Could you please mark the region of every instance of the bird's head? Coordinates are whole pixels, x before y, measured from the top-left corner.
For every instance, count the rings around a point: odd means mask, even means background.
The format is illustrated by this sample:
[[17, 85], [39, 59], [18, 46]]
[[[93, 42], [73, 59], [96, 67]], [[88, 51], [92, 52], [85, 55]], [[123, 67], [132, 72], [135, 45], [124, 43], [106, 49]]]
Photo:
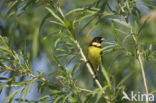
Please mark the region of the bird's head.
[[100, 43], [104, 41], [104, 38], [102, 37], [97, 37], [93, 38], [92, 42], [95, 42]]
[[102, 37], [97, 37], [93, 38], [93, 39], [90, 44], [90, 45], [101, 46], [101, 42], [105, 41], [104, 40], [104, 38]]

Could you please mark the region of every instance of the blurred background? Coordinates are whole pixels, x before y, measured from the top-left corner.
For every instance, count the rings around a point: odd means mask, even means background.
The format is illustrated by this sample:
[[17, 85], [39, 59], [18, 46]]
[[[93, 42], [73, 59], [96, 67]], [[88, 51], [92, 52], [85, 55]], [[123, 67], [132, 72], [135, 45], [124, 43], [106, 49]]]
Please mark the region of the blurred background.
[[[112, 103], [130, 103], [126, 100], [121, 102], [122, 95], [122, 91], [126, 91], [129, 95], [131, 91], [145, 93], [141, 73], [140, 66], [137, 59], [136, 51], [136, 47], [130, 34], [130, 30], [127, 26], [127, 24], [131, 25], [133, 31], [137, 38], [138, 44], [138, 49], [140, 50], [144, 66], [148, 88], [150, 93], [156, 89], [156, 9], [156, 0], [0, 0], [0, 32], [1, 38], [0, 45], [2, 48], [5, 41], [8, 46], [9, 50], [13, 51], [13, 55], [1, 49], [0, 52], [0, 64], [1, 68], [0, 77], [0, 102], [8, 103], [6, 101], [8, 100], [16, 103], [21, 98], [25, 96], [25, 100], [20, 102], [50, 102], [63, 103], [62, 100], [66, 103], [104, 103], [101, 94], [98, 94], [99, 90], [93, 86], [93, 80], [84, 62], [83, 62], [78, 49], [71, 39], [73, 38], [79, 42], [84, 53], [87, 58], [87, 50], [89, 43], [94, 37], [99, 36], [106, 38], [102, 44], [103, 50], [102, 57], [103, 61], [102, 65], [105, 69], [112, 87], [105, 90], [107, 95]], [[27, 86], [27, 82], [23, 83], [22, 81], [34, 79], [26, 75], [22, 76], [19, 72], [1, 70], [7, 67], [16, 68], [23, 71], [27, 65], [33, 75], [40, 77], [44, 77], [49, 83], [45, 83], [39, 80], [35, 80], [32, 84], [28, 82], [29, 86]], [[108, 82], [101, 72], [101, 78], [100, 82], [103, 87], [107, 86]], [[76, 86], [93, 91], [92, 93], [88, 93], [82, 92], [76, 89]], [[25, 86], [29, 89], [27, 92], [22, 92], [14, 93], [16, 90]], [[15, 77], [11, 81], [15, 81], [15, 85], [8, 85], [8, 79]], [[65, 23], [64, 28], [58, 21], [57, 16]], [[13, 57], [14, 52], [18, 58], [17, 60]], [[5, 98], [11, 95], [10, 100]], [[66, 68], [69, 70], [62, 70], [61, 68]], [[63, 82], [64, 87], [60, 82]], [[22, 66], [20, 64], [24, 65], [22, 70]], [[48, 97], [41, 98], [41, 97], [46, 96]], [[69, 94], [70, 98], [67, 97]], [[46, 8], [47, 6], [50, 10]]]

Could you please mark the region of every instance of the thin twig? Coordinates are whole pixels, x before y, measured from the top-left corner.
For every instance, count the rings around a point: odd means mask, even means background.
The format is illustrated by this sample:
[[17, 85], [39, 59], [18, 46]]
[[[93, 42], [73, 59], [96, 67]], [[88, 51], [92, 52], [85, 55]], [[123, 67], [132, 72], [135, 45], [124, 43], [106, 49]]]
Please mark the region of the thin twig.
[[58, 75], [56, 78], [63, 88], [65, 86], [63, 82], [62, 81]]
[[[141, 56], [140, 51], [138, 47], [138, 43], [136, 38], [131, 28], [130, 33], [131, 31], [131, 35], [134, 41], [135, 45], [136, 53], [137, 59], [140, 65], [142, 77], [145, 90], [146, 94], [146, 103], [149, 103], [148, 99], [149, 95], [148, 89], [147, 85], [146, 78], [144, 70], [143, 61], [141, 58]], [[125, 18], [125, 19], [128, 24], [128, 18]]]
[[89, 63], [88, 63], [86, 58], [78, 42], [75, 40], [74, 42], [79, 50], [80, 51], [80, 55], [81, 55], [84, 61], [85, 62], [89, 72], [90, 72], [90, 73], [92, 77], [93, 79], [94, 77], [95, 83], [96, 83], [98, 87], [102, 89], [102, 87], [100, 83], [96, 77], [95, 79], [95, 75]]
[[131, 34], [135, 44], [136, 52], [137, 58], [140, 65], [142, 76], [143, 81], [146, 94], [146, 103], [150, 103], [148, 101], [149, 94], [147, 85], [146, 80], [146, 78], [144, 70], [143, 61], [142, 61], [140, 52], [138, 48], [138, 43], [136, 38], [132, 30], [131, 29]]
[[79, 90], [85, 92], [89, 92], [89, 93], [93, 92], [93, 91], [86, 89], [78, 87], [76, 84], [77, 81], [75, 81], [74, 86], [75, 87]]
[[156, 93], [156, 90], [153, 90], [153, 91], [148, 94], [152, 94]]
[[81, 90], [79, 91], [87, 92], [91, 93], [93, 91], [90, 90], [77, 87], [77, 89]]
[[6, 67], [5, 69], [9, 71], [19, 72], [22, 76], [28, 76], [33, 78], [37, 78], [43, 81], [46, 81], [46, 79], [42, 77], [42, 78], [39, 77], [32, 74], [33, 73], [24, 72], [21, 70], [14, 69], [10, 67]]

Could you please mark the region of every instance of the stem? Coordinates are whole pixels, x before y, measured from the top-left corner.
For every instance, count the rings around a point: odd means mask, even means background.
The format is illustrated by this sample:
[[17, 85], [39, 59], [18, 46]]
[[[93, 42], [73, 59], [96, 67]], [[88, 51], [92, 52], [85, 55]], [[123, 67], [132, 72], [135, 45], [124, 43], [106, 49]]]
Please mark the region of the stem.
[[75, 39], [74, 42], [79, 50], [80, 51], [80, 55], [81, 55], [84, 61], [85, 62], [89, 72], [90, 72], [91, 75], [93, 79], [95, 79], [95, 83], [96, 83], [98, 87], [102, 89], [102, 87], [100, 83], [97, 78], [95, 78], [95, 75], [89, 63], [88, 63], [86, 58], [79, 44]]
[[92, 91], [90, 90], [77, 87], [77, 89], [79, 89], [81, 91], [90, 93], [94, 91]]
[[153, 91], [148, 94], [152, 94], [156, 93], [156, 90], [153, 90]]
[[37, 78], [45, 82], [46, 80], [46, 79], [42, 77], [42, 78], [39, 77], [32, 74], [33, 73], [24, 72], [21, 70], [14, 69], [10, 67], [6, 67], [5, 69], [9, 71], [19, 72], [20, 74], [24, 76], [28, 76], [33, 78]]
[[143, 81], [146, 94], [146, 103], [149, 103], [148, 99], [149, 95], [148, 89], [146, 81], [146, 78], [144, 70], [143, 61], [141, 58], [141, 56], [140, 52], [138, 48], [138, 43], [136, 37], [135, 37], [133, 32], [131, 29], [131, 34], [135, 44], [136, 49], [136, 53], [138, 61], [140, 65], [142, 76]]

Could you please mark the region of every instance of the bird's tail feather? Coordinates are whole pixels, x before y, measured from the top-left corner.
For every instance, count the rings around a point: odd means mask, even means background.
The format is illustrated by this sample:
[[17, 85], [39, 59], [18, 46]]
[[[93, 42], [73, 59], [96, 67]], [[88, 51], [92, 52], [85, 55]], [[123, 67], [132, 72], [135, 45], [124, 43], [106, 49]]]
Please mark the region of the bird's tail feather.
[[100, 69], [98, 65], [98, 68], [94, 71], [95, 75], [95, 78], [93, 80], [93, 86], [96, 86], [95, 79], [100, 80], [99, 71]]

